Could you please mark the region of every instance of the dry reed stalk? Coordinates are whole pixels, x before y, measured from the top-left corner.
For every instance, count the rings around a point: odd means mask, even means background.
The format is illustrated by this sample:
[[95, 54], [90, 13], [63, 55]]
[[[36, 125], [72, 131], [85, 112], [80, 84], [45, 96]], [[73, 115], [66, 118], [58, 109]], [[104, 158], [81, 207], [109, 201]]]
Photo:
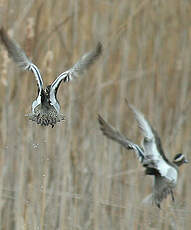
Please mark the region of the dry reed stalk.
[[[96, 115], [100, 113], [114, 125], [118, 126], [128, 136], [138, 143], [139, 136], [137, 126], [123, 100], [126, 98], [143, 112], [159, 131], [165, 148], [169, 152], [169, 156], [178, 150], [188, 153], [189, 158], [191, 124], [190, 120], [188, 100], [191, 96], [190, 65], [190, 32], [189, 27], [191, 4], [187, 1], [133, 1], [111, 2], [105, 1], [100, 3], [94, 0], [86, 5], [82, 0], [45, 2], [39, 9], [41, 2], [30, 1], [18, 0], [18, 4], [13, 6], [9, 0], [6, 4], [7, 8], [6, 23], [15, 32], [21, 32], [25, 26], [26, 16], [30, 11], [30, 16], [34, 21], [34, 26], [27, 22], [27, 30], [34, 32], [32, 41], [21, 33], [16, 36], [19, 42], [24, 40], [30, 51], [30, 56], [34, 56], [38, 66], [43, 71], [50, 67], [51, 76], [55, 76], [72, 62], [85, 49], [98, 40], [104, 41], [104, 54], [102, 58], [90, 72], [82, 79], [69, 85], [64, 84], [59, 91], [58, 95], [68, 119], [63, 125], [59, 125], [54, 129], [43, 129], [29, 122], [23, 117], [30, 105], [36, 89], [34, 78], [29, 75], [19, 73], [11, 62], [6, 67], [9, 89], [3, 91], [4, 87], [1, 83], [0, 92], [4, 92], [3, 99], [0, 105], [1, 117], [1, 130], [3, 142], [0, 153], [0, 198], [0, 221], [2, 229], [41, 229], [93, 229], [153, 229], [190, 229], [190, 186], [189, 182], [190, 167], [181, 169], [175, 205], [169, 200], [165, 202], [160, 212], [152, 206], [144, 206], [139, 202], [152, 191], [151, 178], [145, 178], [142, 174], [135, 157], [130, 153], [123, 150], [117, 145], [105, 139], [99, 131]], [[59, 25], [68, 15], [72, 15], [62, 29], [57, 30], [55, 25]], [[50, 50], [54, 55], [54, 59], [50, 64], [51, 58]], [[16, 93], [11, 101], [12, 88]], [[44, 40], [47, 35], [54, 35], [50, 39]], [[43, 192], [39, 190], [43, 184]], [[8, 198], [11, 192], [11, 199]]]
[[35, 19], [32, 17], [31, 17], [27, 19], [26, 30], [26, 35], [24, 45], [25, 43], [24, 47], [24, 51], [25, 49], [26, 54], [30, 59], [31, 57], [31, 56], [33, 52], [32, 52], [34, 48], [34, 38], [35, 34], [34, 27]]
[[9, 63], [9, 60], [7, 51], [3, 50], [2, 55], [2, 60], [3, 58], [2, 63], [1, 69], [2, 67], [1, 76], [1, 81], [3, 85], [7, 87], [8, 86], [7, 77], [8, 73], [7, 71]]
[[[52, 73], [53, 72], [52, 67], [52, 63], [54, 56], [53, 52], [50, 50], [48, 50], [44, 58], [43, 63], [42, 69], [46, 70], [43, 72], [45, 73], [43, 73], [47, 82], [51, 82], [53, 80]], [[55, 77], [56, 79], [56, 76]]]

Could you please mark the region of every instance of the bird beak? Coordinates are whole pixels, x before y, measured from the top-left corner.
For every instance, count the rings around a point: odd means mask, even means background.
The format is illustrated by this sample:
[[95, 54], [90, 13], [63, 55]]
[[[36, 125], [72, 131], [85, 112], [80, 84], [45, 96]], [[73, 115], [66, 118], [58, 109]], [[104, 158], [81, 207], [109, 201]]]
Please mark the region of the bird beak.
[[184, 163], [191, 163], [186, 159], [185, 158]]

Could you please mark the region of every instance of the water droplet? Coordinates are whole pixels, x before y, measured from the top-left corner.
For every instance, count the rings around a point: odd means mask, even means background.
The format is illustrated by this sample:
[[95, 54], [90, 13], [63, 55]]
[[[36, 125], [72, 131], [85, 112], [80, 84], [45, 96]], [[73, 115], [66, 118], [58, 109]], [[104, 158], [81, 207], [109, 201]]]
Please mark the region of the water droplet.
[[39, 144], [33, 144], [33, 147], [36, 151], [39, 146]]

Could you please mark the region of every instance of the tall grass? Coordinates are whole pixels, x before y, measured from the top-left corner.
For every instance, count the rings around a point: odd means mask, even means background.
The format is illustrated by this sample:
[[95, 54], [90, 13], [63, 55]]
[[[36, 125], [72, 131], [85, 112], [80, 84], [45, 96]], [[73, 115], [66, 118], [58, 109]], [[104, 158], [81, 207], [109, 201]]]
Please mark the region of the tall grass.
[[61, 230], [70, 229], [96, 230], [119, 229], [146, 229], [191, 229], [191, 199], [190, 166], [180, 168], [179, 181], [175, 194], [175, 203], [171, 202], [170, 197], [162, 203], [161, 211], [151, 205], [146, 205], [141, 202], [152, 190], [152, 178], [146, 177], [133, 152], [128, 152], [115, 143], [102, 136], [97, 120], [98, 113], [138, 144], [140, 139], [137, 125], [124, 101], [125, 98], [143, 112], [160, 134], [166, 154], [171, 159], [176, 152], [183, 152], [191, 159], [191, 102], [191, 80], [190, 76], [191, 64], [191, 2], [184, 0], [163, 0], [95, 1], [73, 0], [69, 1], [49, 0], [45, 1], [21, 0], [14, 1], [8, 0], [0, 3], [1, 20], [0, 24], [6, 27], [40, 69], [47, 84], [55, 79], [57, 75], [73, 65], [83, 53], [93, 48], [98, 40], [104, 44], [104, 54], [87, 73], [78, 80], [63, 84], [60, 88], [58, 94], [62, 109], [66, 117], [66, 121], [57, 125], [54, 129], [41, 127], [28, 120], [24, 115], [31, 111], [31, 105], [37, 93], [36, 81], [31, 73], [20, 72], [12, 61], [8, 59], [2, 45], [0, 49], [0, 154], [0, 228], [4, 230], [40, 229], [57, 229]]

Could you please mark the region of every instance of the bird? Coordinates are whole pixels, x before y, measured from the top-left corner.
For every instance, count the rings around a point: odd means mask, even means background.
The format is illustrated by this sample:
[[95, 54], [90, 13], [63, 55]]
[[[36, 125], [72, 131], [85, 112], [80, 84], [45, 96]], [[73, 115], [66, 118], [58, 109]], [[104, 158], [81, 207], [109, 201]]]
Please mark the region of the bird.
[[66, 119], [64, 117], [60, 112], [60, 106], [59, 102], [57, 98], [57, 92], [60, 85], [62, 81], [64, 82], [68, 82], [76, 78], [91, 66], [95, 61], [102, 53], [103, 46], [99, 41], [94, 49], [84, 54], [72, 67], [65, 71], [60, 74], [51, 84], [44, 88], [43, 80], [41, 76], [40, 72], [38, 68], [27, 56], [24, 51], [15, 40], [11, 39], [6, 30], [5, 30], [3, 26], [0, 30], [0, 39], [2, 43], [5, 47], [9, 55], [17, 65], [20, 69], [31, 71], [34, 75], [37, 82], [38, 94], [36, 98], [32, 104], [32, 113], [27, 115], [29, 119], [33, 121], [42, 126], [50, 126], [54, 127], [56, 123]]
[[108, 138], [116, 142], [117, 142], [128, 150], [133, 150], [136, 154], [137, 158], [145, 169], [145, 174], [150, 175], [154, 177], [154, 182], [152, 196], [152, 202], [159, 208], [161, 207], [161, 203], [170, 193], [171, 195], [172, 201], [175, 201], [173, 191], [177, 184], [179, 171], [178, 168], [185, 163], [189, 162], [184, 155], [185, 154], [180, 153], [176, 153], [172, 161], [168, 160], [164, 153], [161, 141], [159, 136], [155, 130], [151, 125], [145, 118], [143, 114], [139, 111], [132, 105], [128, 104], [129, 107], [133, 113], [140, 129], [144, 137], [141, 146], [138, 145], [125, 136], [119, 131], [113, 127], [103, 119], [101, 115], [98, 115], [98, 120], [102, 133]]

